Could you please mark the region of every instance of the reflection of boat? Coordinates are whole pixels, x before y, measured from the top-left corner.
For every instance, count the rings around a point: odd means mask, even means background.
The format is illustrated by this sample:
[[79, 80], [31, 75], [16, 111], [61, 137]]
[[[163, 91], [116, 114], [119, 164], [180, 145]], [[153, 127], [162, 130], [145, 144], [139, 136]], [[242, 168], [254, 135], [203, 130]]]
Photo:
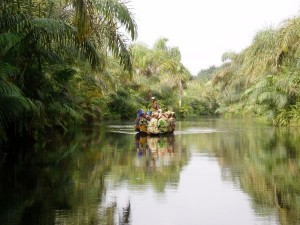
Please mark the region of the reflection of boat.
[[145, 113], [143, 110], [139, 110], [137, 114], [137, 117], [135, 121], [135, 130], [141, 133], [148, 134], [155, 134], [153, 135], [162, 134], [173, 134], [173, 133], [175, 129], [175, 113], [170, 111], [163, 112], [159, 110], [158, 111], [150, 112]]
[[173, 135], [161, 136], [149, 137], [149, 136], [138, 133], [137, 135], [136, 133], [136, 144], [137, 152], [139, 156], [145, 155], [160, 156], [170, 153], [174, 153], [175, 145], [175, 136]]

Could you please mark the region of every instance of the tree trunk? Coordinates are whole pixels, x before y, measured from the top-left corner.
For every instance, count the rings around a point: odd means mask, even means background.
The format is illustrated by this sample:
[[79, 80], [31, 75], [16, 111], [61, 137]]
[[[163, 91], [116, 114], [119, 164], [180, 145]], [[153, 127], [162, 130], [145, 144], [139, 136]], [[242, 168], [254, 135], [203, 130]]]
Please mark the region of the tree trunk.
[[178, 84], [179, 88], [179, 106], [181, 109], [182, 103], [182, 99], [183, 91], [183, 87], [181, 79], [179, 81], [179, 86]]

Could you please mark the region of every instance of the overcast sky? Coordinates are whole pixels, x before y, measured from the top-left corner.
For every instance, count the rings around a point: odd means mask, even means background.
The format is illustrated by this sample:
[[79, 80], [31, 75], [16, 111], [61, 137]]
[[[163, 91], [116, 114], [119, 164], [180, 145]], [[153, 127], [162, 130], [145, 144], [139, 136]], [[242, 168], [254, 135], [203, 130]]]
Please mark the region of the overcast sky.
[[277, 27], [280, 22], [293, 16], [300, 15], [300, 0], [131, 0], [128, 5], [132, 8], [138, 27], [138, 37], [137, 41], [145, 43], [151, 48], [156, 40], [162, 37], [168, 38], [170, 47], [179, 47], [182, 57], [182, 62], [190, 71], [195, 76], [201, 69], [205, 69], [212, 65], [220, 65], [223, 52], [232, 51], [239, 52], [250, 45], [253, 38], [257, 31], [261, 30], [269, 26]]

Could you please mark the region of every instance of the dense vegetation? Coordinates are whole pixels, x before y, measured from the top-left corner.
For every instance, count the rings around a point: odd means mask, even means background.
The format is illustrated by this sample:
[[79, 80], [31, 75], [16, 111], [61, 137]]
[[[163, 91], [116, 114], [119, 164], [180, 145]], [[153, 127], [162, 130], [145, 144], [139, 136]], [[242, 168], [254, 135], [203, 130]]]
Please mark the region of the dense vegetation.
[[167, 39], [159, 39], [151, 48], [141, 43], [131, 44], [137, 34], [136, 23], [127, 3], [117, 0], [3, 0], [0, 6], [0, 87], [0, 141], [15, 137], [37, 138], [54, 129], [65, 131], [74, 124], [84, 124], [94, 121], [106, 119], [128, 119], [134, 117], [137, 109], [146, 107], [151, 96], [155, 95], [163, 109], [172, 109], [181, 117], [191, 116], [236, 115], [264, 118], [278, 125], [287, 125], [298, 120], [300, 116], [300, 105], [299, 93], [300, 16], [285, 21], [277, 28], [268, 28], [257, 33], [251, 45], [239, 53], [229, 52], [223, 55], [223, 63], [220, 67], [213, 66], [206, 70], [200, 71], [196, 77], [192, 76], [182, 63], [179, 48], [167, 46]]
[[104, 116], [103, 109], [100, 107], [106, 99], [104, 97], [111, 77], [116, 77], [108, 67], [108, 63], [113, 64], [116, 57], [124, 70], [131, 71], [132, 67], [129, 48], [129, 39], [121, 32], [120, 26], [132, 40], [136, 37], [136, 25], [131, 13], [123, 2], [112, 0], [49, 0], [45, 1], [31, 0], [3, 0], [0, 6], [0, 46], [1, 50], [0, 57], [0, 138], [23, 135], [36, 138], [43, 131], [57, 127], [65, 129], [71, 124], [84, 122]]
[[300, 117], [300, 75], [299, 71], [300, 37], [300, 17], [297, 17], [284, 20], [278, 28], [269, 28], [259, 31], [254, 38], [251, 45], [239, 53], [230, 52], [224, 53], [222, 58], [224, 63], [219, 68], [210, 68], [211, 72], [203, 70], [197, 77], [208, 77], [212, 79], [207, 84], [215, 90], [218, 107], [217, 112], [223, 115], [245, 116], [258, 117], [272, 122], [277, 125], [286, 125], [296, 122]]

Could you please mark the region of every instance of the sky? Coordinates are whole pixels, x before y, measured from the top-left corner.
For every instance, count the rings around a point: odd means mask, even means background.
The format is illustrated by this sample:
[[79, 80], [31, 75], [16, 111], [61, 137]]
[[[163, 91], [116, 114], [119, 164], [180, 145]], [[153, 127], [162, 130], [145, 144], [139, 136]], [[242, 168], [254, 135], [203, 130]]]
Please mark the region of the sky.
[[128, 5], [134, 15], [138, 28], [138, 37], [136, 42], [141, 42], [146, 44], [151, 48], [156, 40], [160, 38], [168, 38], [168, 47], [179, 47], [182, 59], [181, 61], [190, 72], [195, 75], [202, 69], [206, 69], [213, 65], [221, 65], [221, 60], [223, 53], [230, 51], [239, 52], [251, 45], [253, 38], [257, 32], [271, 26], [275, 28], [279, 26], [283, 21], [294, 16], [300, 16], [300, 0], [131, 0]]

